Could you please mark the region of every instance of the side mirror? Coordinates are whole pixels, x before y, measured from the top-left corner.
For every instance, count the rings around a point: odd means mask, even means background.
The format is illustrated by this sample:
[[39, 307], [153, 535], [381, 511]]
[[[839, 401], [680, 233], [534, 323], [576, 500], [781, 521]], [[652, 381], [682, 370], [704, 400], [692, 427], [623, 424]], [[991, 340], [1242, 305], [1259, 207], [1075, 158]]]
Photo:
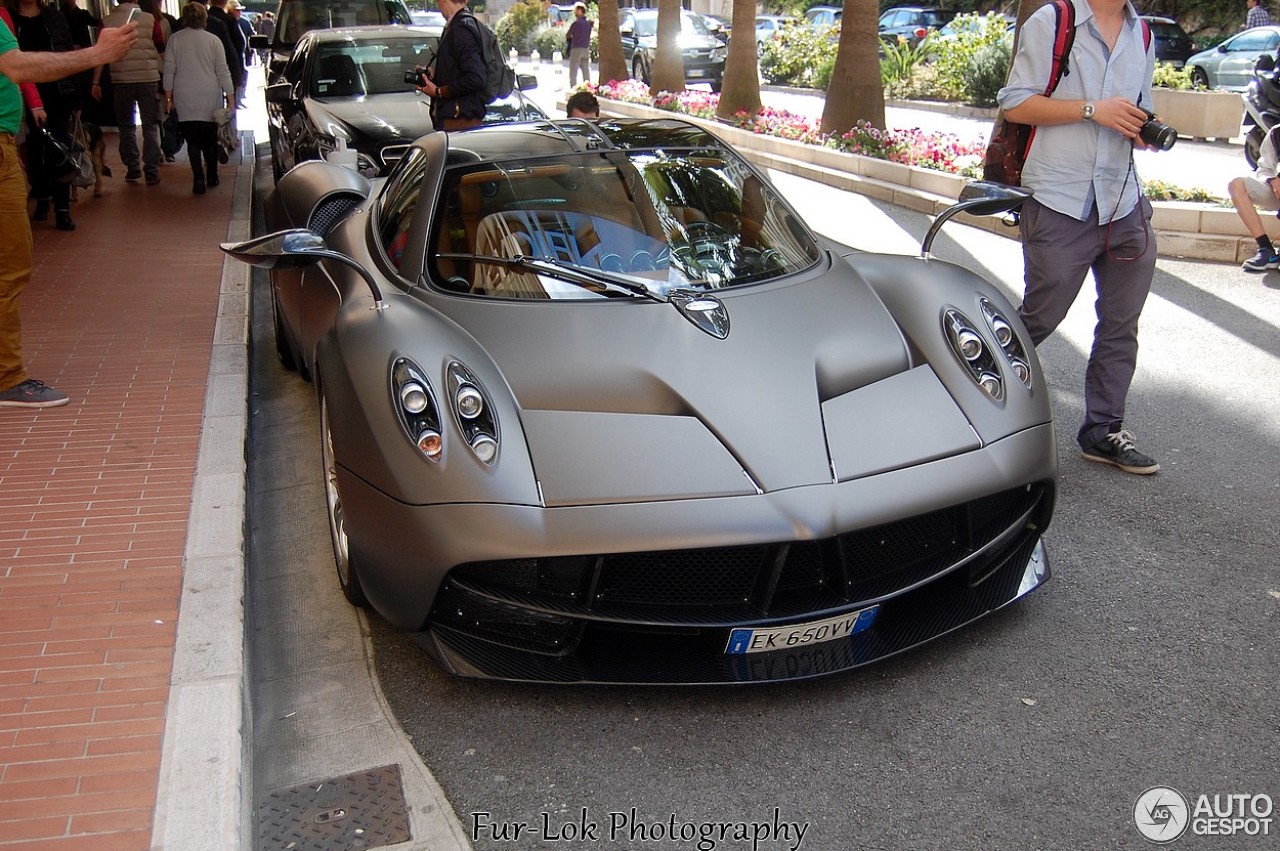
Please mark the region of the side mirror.
[[619, 30], [620, 36], [624, 37], [629, 38], [633, 36], [634, 30], [631, 26], [622, 26]]
[[338, 262], [355, 270], [367, 284], [375, 301], [375, 310], [385, 309], [386, 305], [378, 285], [371, 273], [350, 257], [329, 248], [323, 237], [307, 229], [293, 229], [269, 234], [240, 243], [222, 243], [219, 248], [235, 259], [252, 266], [267, 269], [284, 269], [308, 267], [326, 259]]
[[921, 257], [929, 256], [932, 242], [943, 225], [952, 217], [962, 212], [977, 216], [1001, 215], [1017, 209], [1033, 194], [1031, 190], [1023, 187], [1016, 187], [989, 181], [971, 181], [964, 186], [956, 203], [943, 211], [933, 222], [922, 243]]
[[516, 88], [521, 91], [528, 91], [537, 88], [538, 80], [535, 75], [527, 74], [517, 74], [516, 79]]
[[1227, 53], [1228, 49], [1226, 43], [1222, 43], [1217, 46], [1217, 52], [1222, 53]]
[[281, 104], [290, 102], [293, 98], [293, 84], [284, 80], [283, 82], [272, 83], [264, 88], [264, 97], [267, 103], [272, 103]]

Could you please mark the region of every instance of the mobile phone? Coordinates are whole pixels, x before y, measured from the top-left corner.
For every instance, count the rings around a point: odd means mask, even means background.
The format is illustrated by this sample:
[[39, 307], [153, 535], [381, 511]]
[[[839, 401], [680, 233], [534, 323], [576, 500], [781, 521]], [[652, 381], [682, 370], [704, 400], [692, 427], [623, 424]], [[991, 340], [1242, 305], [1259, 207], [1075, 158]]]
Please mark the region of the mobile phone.
[[126, 25], [134, 21], [136, 17], [140, 14], [140, 8], [136, 7], [130, 11], [126, 21]]

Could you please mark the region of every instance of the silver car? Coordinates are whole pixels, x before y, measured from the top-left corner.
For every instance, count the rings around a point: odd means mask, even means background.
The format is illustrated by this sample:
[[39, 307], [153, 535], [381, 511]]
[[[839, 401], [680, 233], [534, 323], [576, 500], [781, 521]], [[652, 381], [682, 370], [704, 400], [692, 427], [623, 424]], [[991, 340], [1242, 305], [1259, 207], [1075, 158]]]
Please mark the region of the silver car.
[[1275, 56], [1280, 44], [1280, 26], [1255, 27], [1226, 40], [1217, 46], [1191, 56], [1186, 63], [1191, 72], [1193, 85], [1199, 88], [1223, 89], [1231, 91], [1244, 92], [1253, 78], [1254, 65], [1258, 58], [1266, 53]]
[[348, 599], [413, 632], [447, 671], [463, 676], [561, 682], [757, 682], [807, 678], [854, 668], [934, 639], [1025, 596], [1050, 577], [1041, 537], [1053, 513], [1058, 479], [1048, 386], [1017, 312], [998, 289], [970, 270], [928, 255], [937, 227], [957, 210], [996, 215], [1026, 197], [996, 184], [969, 184], [966, 199], [938, 217], [918, 256], [858, 253], [817, 239], [764, 174], [708, 132], [676, 119], [509, 123], [421, 137], [384, 181], [326, 162], [307, 162], [285, 175], [263, 205], [269, 235], [224, 248], [246, 262], [271, 268], [277, 353], [316, 383], [327, 504], [339, 583]]

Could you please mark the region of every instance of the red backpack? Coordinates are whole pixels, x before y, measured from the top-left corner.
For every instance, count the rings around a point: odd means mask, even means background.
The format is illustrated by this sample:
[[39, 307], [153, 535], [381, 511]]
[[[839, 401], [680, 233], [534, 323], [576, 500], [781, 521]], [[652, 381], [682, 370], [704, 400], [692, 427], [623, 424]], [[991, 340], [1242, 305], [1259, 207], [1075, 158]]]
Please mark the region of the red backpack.
[[[984, 156], [983, 179], [1020, 187], [1022, 170], [1035, 134], [1035, 126], [1008, 121], [1001, 110]], [[1049, 98], [1059, 85], [1062, 77], [1070, 73], [1069, 60], [1075, 37], [1075, 9], [1071, 0], [1055, 0], [1054, 5], [1056, 21], [1051, 73], [1044, 95]], [[1150, 49], [1152, 36], [1148, 23], [1140, 19], [1146, 50]]]

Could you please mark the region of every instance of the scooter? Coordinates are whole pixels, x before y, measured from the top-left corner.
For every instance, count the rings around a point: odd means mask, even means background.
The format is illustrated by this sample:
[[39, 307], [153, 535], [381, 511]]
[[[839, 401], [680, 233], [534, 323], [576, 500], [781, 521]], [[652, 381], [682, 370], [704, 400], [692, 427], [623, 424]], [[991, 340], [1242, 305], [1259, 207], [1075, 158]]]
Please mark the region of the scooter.
[[1244, 125], [1245, 129], [1244, 154], [1250, 168], [1256, 168], [1263, 140], [1272, 127], [1280, 123], [1280, 71], [1277, 72], [1275, 58], [1265, 53], [1255, 63], [1254, 74], [1247, 90], [1242, 96], [1245, 109]]

